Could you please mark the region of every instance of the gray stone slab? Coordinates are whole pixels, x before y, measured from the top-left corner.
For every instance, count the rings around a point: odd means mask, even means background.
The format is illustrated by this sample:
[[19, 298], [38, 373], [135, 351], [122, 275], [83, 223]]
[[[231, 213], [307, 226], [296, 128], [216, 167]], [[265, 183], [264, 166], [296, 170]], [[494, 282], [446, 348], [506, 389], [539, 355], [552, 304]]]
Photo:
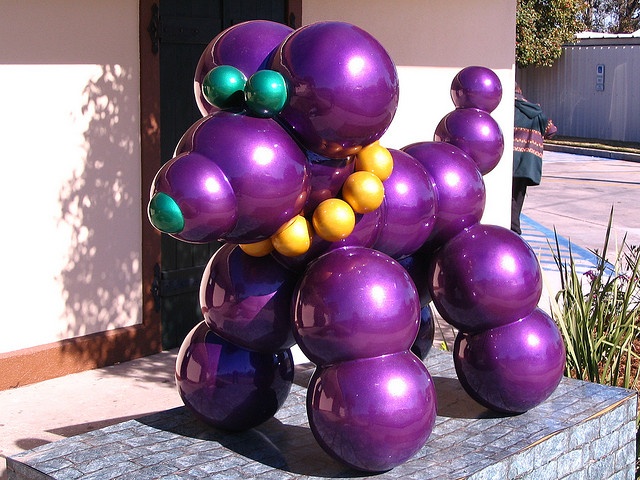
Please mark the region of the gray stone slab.
[[[438, 415], [433, 433], [425, 445], [412, 459], [388, 472], [371, 476], [380, 479], [406, 478], [437, 479], [467, 478], [475, 480], [499, 478], [521, 479], [580, 478], [635, 478], [635, 419], [637, 400], [635, 392], [565, 378], [549, 399], [537, 407], [521, 415], [507, 416], [496, 414], [479, 405], [468, 396], [457, 381], [450, 352], [432, 351], [425, 362], [434, 380], [438, 398]], [[221, 478], [228, 479], [318, 479], [351, 477], [368, 478], [365, 474], [349, 469], [329, 457], [317, 444], [308, 426], [305, 408], [306, 386], [313, 367], [297, 366], [295, 383], [288, 399], [275, 417], [255, 429], [240, 433], [227, 433], [216, 430], [199, 421], [184, 406], [73, 437], [27, 451], [7, 459], [9, 478], [15, 480], [84, 478], [157, 479]]]

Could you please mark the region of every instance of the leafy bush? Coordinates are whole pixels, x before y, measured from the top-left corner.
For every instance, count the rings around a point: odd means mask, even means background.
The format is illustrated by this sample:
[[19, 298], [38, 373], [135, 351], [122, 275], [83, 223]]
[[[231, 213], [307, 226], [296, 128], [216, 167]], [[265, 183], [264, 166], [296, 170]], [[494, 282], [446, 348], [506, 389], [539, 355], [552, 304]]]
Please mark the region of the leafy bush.
[[640, 247], [627, 245], [625, 235], [612, 263], [607, 260], [606, 253], [609, 246], [613, 213], [613, 209], [610, 215], [602, 252], [594, 251], [598, 259], [595, 269], [579, 276], [570, 248], [568, 260], [561, 255], [557, 232], [555, 236], [555, 248], [552, 247], [554, 259], [560, 273], [561, 289], [551, 301], [551, 310], [564, 338], [567, 354], [566, 374], [571, 377], [602, 384], [638, 389], [639, 364], [640, 282]]

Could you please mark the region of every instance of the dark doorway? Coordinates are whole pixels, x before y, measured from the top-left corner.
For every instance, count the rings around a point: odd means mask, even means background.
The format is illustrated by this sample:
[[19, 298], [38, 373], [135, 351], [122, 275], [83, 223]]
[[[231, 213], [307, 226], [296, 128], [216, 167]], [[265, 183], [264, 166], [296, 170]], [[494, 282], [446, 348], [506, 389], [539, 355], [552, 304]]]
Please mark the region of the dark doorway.
[[[200, 56], [206, 46], [215, 35], [232, 25], [249, 20], [262, 19], [288, 23], [288, 2], [284, 0], [162, 0], [156, 10], [157, 19], [155, 44], [159, 54], [160, 96], [160, 130], [161, 162], [165, 162], [172, 158], [175, 147], [182, 135], [201, 115], [194, 100], [193, 85], [194, 71]], [[202, 319], [198, 298], [200, 281], [205, 265], [220, 244], [194, 245], [178, 241], [166, 235], [161, 236], [161, 263], [155, 267], [155, 284], [161, 311], [162, 346], [166, 349], [179, 346], [189, 330]]]

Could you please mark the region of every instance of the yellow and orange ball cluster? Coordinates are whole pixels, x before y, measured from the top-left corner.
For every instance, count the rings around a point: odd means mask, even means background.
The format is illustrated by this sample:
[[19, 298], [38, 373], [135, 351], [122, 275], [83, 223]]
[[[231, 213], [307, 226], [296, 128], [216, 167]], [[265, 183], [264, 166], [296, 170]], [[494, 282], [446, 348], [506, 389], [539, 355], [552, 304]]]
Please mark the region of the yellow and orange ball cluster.
[[299, 214], [287, 222], [271, 237], [256, 243], [239, 245], [244, 252], [253, 256], [264, 256], [275, 250], [282, 255], [290, 257], [301, 255], [308, 251], [315, 235], [326, 241], [333, 242], [346, 238], [353, 232], [356, 222], [356, 214], [363, 214], [378, 210], [384, 199], [384, 181], [391, 175], [393, 168], [393, 159], [390, 151], [377, 141], [362, 148], [356, 155], [354, 172], [347, 177], [338, 196], [324, 200], [315, 209], [310, 219]]

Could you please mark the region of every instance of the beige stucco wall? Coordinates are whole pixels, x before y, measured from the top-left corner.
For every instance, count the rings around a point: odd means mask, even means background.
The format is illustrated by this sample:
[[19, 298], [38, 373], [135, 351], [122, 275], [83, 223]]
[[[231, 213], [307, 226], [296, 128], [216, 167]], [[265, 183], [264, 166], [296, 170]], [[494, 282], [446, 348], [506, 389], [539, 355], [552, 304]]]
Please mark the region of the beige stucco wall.
[[141, 288], [140, 255], [141, 236], [139, 106], [138, 4], [135, 0], [84, 2], [69, 0], [2, 0], [0, 22], [0, 137], [3, 170], [2, 193], [2, 218], [3, 284], [0, 295], [0, 353], [141, 322]]
[[387, 147], [398, 148], [417, 141], [430, 141], [440, 119], [454, 108], [449, 92], [452, 79], [459, 70], [470, 65], [481, 65], [491, 68], [498, 74], [505, 93], [502, 102], [492, 114], [499, 124], [505, 137], [505, 152], [498, 166], [484, 178], [487, 188], [487, 203], [483, 221], [508, 227], [510, 220], [510, 191], [511, 187], [513, 112], [512, 92], [514, 87], [515, 15], [515, 2], [507, 0], [401, 0], [394, 2], [379, 0], [303, 0], [302, 24], [325, 20], [338, 20], [351, 22], [363, 28], [376, 37], [387, 50], [397, 65], [400, 81], [400, 103], [393, 123], [381, 141]]

